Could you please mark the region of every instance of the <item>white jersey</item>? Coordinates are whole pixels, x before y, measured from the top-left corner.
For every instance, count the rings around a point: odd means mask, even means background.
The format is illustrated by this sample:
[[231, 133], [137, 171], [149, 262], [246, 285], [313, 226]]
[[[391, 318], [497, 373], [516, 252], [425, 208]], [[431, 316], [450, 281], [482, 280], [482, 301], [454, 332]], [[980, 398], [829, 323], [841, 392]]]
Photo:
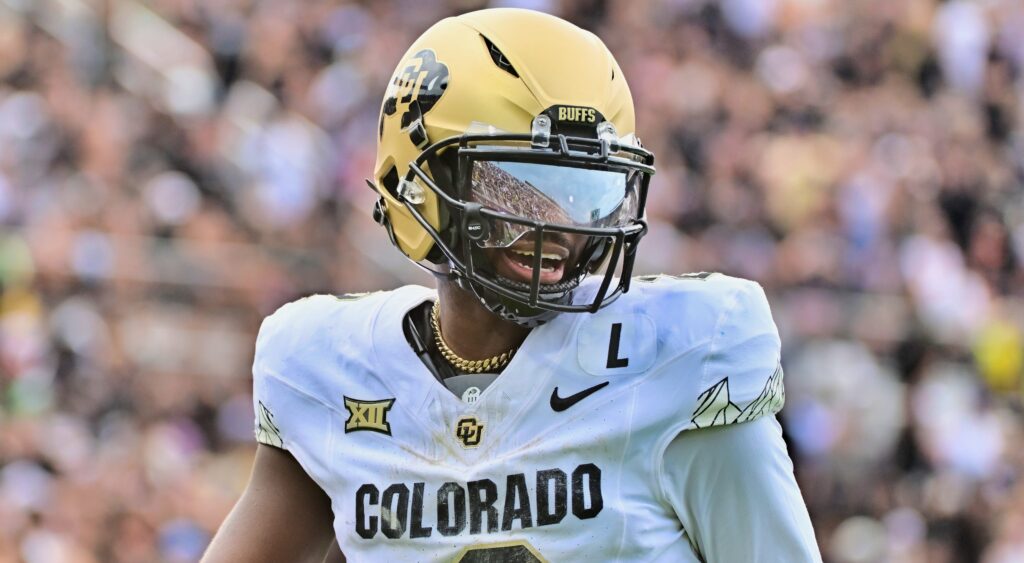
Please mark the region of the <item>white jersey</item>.
[[[532, 331], [500, 377], [468, 401], [456, 396], [432, 376], [408, 344], [401, 327], [406, 312], [437, 295], [432, 289], [414, 286], [357, 297], [312, 296], [284, 306], [264, 322], [258, 338], [253, 372], [258, 441], [288, 450], [331, 499], [338, 542], [349, 561], [695, 561], [699, 560], [671, 500], [680, 492], [664, 490], [663, 456], [679, 433], [749, 421], [777, 413], [784, 401], [777, 332], [763, 291], [756, 283], [721, 275], [637, 277], [630, 292], [596, 314], [561, 315]], [[585, 283], [576, 293], [587, 300], [597, 284]]]

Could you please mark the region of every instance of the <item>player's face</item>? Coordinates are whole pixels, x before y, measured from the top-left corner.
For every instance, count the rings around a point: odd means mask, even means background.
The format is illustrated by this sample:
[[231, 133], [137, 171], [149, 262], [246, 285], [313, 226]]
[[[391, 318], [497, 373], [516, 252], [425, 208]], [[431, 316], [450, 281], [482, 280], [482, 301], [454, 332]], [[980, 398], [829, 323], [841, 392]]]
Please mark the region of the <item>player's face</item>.
[[[556, 227], [552, 229], [545, 227], [540, 244], [541, 257], [539, 277], [540, 284], [555, 284], [579, 273], [578, 265], [591, 236], [558, 230], [558, 226], [572, 228], [617, 227], [627, 224], [634, 219], [638, 209], [636, 179], [623, 171], [593, 169], [520, 162], [475, 161], [471, 174], [471, 198], [489, 208], [513, 216]], [[487, 256], [496, 274], [510, 280], [528, 283], [532, 281], [537, 249], [537, 232], [530, 226], [510, 221], [495, 220], [479, 244]]]
[[[540, 284], [553, 284], [563, 281], [567, 273], [574, 270], [581, 253], [588, 237], [581, 235], [557, 233], [547, 233], [542, 242], [542, 256], [540, 276]], [[535, 236], [528, 233], [508, 248], [487, 248], [485, 252], [497, 274], [505, 278], [526, 283], [531, 283], [535, 256]]]

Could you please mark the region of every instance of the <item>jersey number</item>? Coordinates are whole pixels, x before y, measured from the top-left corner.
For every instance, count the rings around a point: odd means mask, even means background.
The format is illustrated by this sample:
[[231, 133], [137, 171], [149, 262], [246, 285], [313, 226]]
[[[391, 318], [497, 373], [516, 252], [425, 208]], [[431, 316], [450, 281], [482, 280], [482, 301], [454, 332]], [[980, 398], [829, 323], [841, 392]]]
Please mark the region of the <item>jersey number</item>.
[[456, 563], [546, 563], [545, 559], [526, 541], [512, 541], [499, 543], [467, 547], [456, 559]]
[[606, 368], [610, 369], [627, 367], [629, 363], [629, 357], [623, 358], [619, 356], [619, 352], [622, 328], [622, 323], [614, 323], [611, 327], [611, 333], [609, 343]]

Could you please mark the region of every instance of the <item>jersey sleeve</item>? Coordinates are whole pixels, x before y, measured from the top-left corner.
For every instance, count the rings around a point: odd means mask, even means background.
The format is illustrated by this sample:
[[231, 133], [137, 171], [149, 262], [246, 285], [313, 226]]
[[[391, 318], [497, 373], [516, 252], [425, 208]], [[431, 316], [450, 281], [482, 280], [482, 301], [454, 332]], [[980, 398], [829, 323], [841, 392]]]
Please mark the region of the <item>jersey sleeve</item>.
[[253, 366], [253, 401], [255, 417], [255, 439], [259, 443], [289, 451], [311, 476], [319, 475], [321, 453], [327, 451], [329, 443], [332, 411], [303, 384], [304, 364], [312, 355], [310, 333], [316, 331], [316, 322], [321, 308], [314, 297], [287, 304], [264, 320], [257, 336]]
[[758, 283], [729, 277], [721, 307], [714, 322], [714, 327], [701, 368], [701, 381], [694, 409], [690, 416], [691, 428], [701, 428], [745, 422], [778, 412], [784, 404], [783, 374], [780, 362], [780, 341], [764, 291]]
[[748, 423], [679, 434], [670, 444], [664, 455], [661, 485], [665, 495], [682, 524], [692, 547], [703, 561], [710, 563], [744, 561], [759, 563], [821, 562], [821, 558], [807, 510], [793, 474], [793, 466], [786, 449], [778, 422], [774, 418], [766, 417]]
[[288, 356], [287, 326], [292, 320], [293, 309], [299, 307], [298, 303], [288, 303], [264, 319], [257, 336], [252, 370], [253, 380], [253, 400], [255, 416], [255, 438], [258, 443], [288, 450], [282, 431], [279, 417], [287, 410], [280, 397], [282, 391], [277, 368], [283, 358]]

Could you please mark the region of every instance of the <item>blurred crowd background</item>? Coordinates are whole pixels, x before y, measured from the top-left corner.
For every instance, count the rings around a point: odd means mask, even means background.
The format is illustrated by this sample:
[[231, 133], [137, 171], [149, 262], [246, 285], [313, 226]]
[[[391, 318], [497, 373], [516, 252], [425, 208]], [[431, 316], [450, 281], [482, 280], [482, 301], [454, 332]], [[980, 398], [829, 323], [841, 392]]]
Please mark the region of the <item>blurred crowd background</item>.
[[[386, 82], [408, 44], [438, 18], [487, 5], [482, 1], [203, 0], [0, 0], [0, 562], [195, 561], [245, 485], [254, 450], [249, 367], [258, 323], [281, 303], [312, 292], [350, 292], [429, 282], [393, 250], [369, 216], [373, 196], [364, 183], [374, 161], [376, 120]], [[601, 35], [619, 59], [637, 102], [639, 135], [659, 156], [649, 209], [652, 231], [639, 252], [642, 272], [720, 271], [759, 280], [767, 289], [783, 339], [788, 401], [782, 417], [823, 554], [828, 562], [1024, 562], [1024, 415], [1021, 395], [1024, 340], [1024, 4], [1018, 0], [526, 0], [496, 3], [551, 11]]]

